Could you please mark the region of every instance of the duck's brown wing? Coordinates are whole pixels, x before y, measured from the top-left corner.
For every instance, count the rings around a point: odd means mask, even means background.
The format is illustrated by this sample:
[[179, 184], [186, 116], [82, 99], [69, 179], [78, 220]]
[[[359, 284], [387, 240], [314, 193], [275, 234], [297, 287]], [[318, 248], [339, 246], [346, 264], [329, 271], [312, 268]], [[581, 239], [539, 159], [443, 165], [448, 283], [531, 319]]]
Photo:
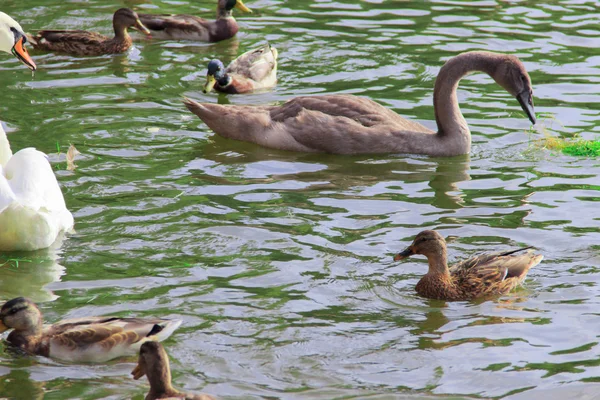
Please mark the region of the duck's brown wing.
[[456, 284], [464, 291], [487, 293], [503, 293], [510, 290], [524, 280], [530, 268], [536, 265], [542, 260], [543, 256], [529, 251], [521, 254], [517, 254], [531, 248], [529, 247], [503, 252], [489, 253], [480, 255], [463, 261], [456, 264], [450, 268], [450, 272]]
[[277, 51], [272, 49], [268, 43], [260, 48], [246, 52], [229, 64], [226, 71], [230, 74], [234, 74], [249, 78], [257, 82], [261, 82], [270, 76], [277, 64]]
[[161, 38], [185, 39], [209, 40], [211, 26], [214, 25], [214, 21], [209, 21], [195, 16], [184, 14], [173, 15], [171, 14], [138, 14], [141, 21], [149, 30], [153, 32], [153, 36]]
[[29, 37], [34, 47], [43, 46], [45, 42], [48, 44], [54, 44], [80, 42], [86, 44], [97, 44], [106, 41], [107, 37], [98, 33], [81, 30], [43, 30], [34, 35], [30, 35]]

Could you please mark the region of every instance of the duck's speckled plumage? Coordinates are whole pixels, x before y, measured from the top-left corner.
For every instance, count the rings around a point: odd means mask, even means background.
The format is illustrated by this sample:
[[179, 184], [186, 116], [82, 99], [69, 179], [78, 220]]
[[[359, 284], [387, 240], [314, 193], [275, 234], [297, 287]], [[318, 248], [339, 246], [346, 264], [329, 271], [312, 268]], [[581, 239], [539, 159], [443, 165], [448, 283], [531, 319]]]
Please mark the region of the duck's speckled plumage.
[[27, 353], [76, 362], [104, 362], [117, 357], [136, 354], [141, 344], [148, 340], [163, 340], [170, 336], [177, 327], [181, 324], [181, 320], [173, 320], [145, 318], [91, 317], [64, 320], [49, 326], [44, 327], [41, 313], [35, 304], [26, 298], [16, 298], [5, 303], [0, 310], [0, 333], [8, 329], [13, 329], [6, 340]]
[[428, 298], [452, 301], [469, 300], [482, 297], [505, 294], [509, 292], [523, 282], [530, 268], [538, 264], [544, 257], [529, 251], [522, 253], [530, 247], [501, 252], [483, 254], [460, 262], [449, 268], [447, 264], [446, 242], [440, 234], [434, 231], [423, 231], [417, 235], [411, 246], [396, 256], [394, 260], [400, 260], [415, 254], [422, 254], [428, 258], [429, 270], [425, 276], [419, 281], [415, 288], [418, 294]]
[[535, 123], [530, 79], [522, 62], [516, 56], [486, 52], [467, 52], [448, 60], [442, 68], [436, 80], [434, 92], [434, 106], [438, 132], [433, 131], [416, 122], [407, 120], [394, 112], [371, 100], [351, 95], [325, 95], [297, 97], [279, 106], [247, 106], [198, 103], [188, 99], [184, 101], [187, 108], [195, 114], [212, 130], [223, 137], [255, 143], [266, 147], [290, 151], [350, 154], [405, 153], [438, 156], [451, 156], [470, 153], [471, 137], [468, 126], [459, 109], [456, 91], [460, 79], [467, 74], [476, 71], [485, 72], [512, 95], [516, 97], [531, 121]]
[[184, 14], [173, 15], [169, 14], [139, 14], [140, 20], [152, 33], [153, 38], [177, 40], [189, 40], [207, 42], [216, 42], [228, 39], [234, 36], [238, 31], [238, 25], [232, 14], [233, 8], [238, 8], [245, 12], [252, 12], [243, 3], [241, 0], [219, 0], [217, 7], [217, 19], [213, 21], [190, 15]]
[[115, 38], [109, 38], [98, 33], [81, 30], [42, 30], [34, 35], [27, 35], [33, 47], [41, 50], [85, 56], [94, 56], [108, 54], [114, 54], [126, 52], [132, 46], [132, 40], [127, 31], [128, 28], [136, 29], [148, 34], [150, 33], [139, 20], [137, 14], [133, 11], [124, 7], [115, 12], [113, 18], [113, 26], [115, 34]]
[[144, 400], [170, 399], [203, 400], [215, 400], [215, 397], [205, 394], [190, 394], [180, 392], [173, 388], [171, 381], [171, 375], [168, 355], [160, 343], [153, 341], [146, 341], [140, 348], [138, 364], [131, 373], [136, 381], [145, 375], [147, 375], [150, 386], [150, 390]]

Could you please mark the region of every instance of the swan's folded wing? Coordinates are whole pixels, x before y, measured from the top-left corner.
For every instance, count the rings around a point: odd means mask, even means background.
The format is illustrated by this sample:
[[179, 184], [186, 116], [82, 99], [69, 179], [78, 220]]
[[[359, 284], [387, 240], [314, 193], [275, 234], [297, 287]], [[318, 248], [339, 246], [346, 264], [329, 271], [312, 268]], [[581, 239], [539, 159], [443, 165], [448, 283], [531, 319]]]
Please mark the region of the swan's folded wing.
[[5, 169], [5, 174], [9, 179], [9, 183], [18, 201], [24, 206], [37, 210], [44, 208], [50, 211], [61, 211], [66, 209], [63, 195], [50, 164], [45, 154], [32, 148], [27, 148], [19, 151], [7, 162]]
[[4, 175], [4, 170], [0, 164], [0, 213], [10, 206], [16, 199], [16, 197], [9, 183], [6, 179]]

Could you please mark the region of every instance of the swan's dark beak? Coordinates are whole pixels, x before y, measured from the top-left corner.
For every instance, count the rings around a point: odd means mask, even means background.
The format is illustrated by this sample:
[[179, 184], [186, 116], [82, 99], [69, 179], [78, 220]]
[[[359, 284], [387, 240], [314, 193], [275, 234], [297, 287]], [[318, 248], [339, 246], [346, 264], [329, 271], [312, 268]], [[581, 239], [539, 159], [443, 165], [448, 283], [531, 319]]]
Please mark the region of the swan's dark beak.
[[412, 246], [409, 246], [408, 248], [403, 251], [399, 253], [394, 256], [394, 261], [399, 261], [409, 257], [414, 254], [413, 249], [412, 251]]
[[24, 46], [26, 40], [25, 36], [21, 36], [16, 40], [12, 50], [12, 54], [16, 57], [22, 62], [29, 68], [34, 72], [37, 68], [35, 63], [29, 55], [27, 50]]
[[532, 92], [527, 89], [517, 95], [517, 99], [519, 102], [523, 110], [524, 110], [532, 124], [536, 125], [536, 120], [533, 102], [532, 96]]

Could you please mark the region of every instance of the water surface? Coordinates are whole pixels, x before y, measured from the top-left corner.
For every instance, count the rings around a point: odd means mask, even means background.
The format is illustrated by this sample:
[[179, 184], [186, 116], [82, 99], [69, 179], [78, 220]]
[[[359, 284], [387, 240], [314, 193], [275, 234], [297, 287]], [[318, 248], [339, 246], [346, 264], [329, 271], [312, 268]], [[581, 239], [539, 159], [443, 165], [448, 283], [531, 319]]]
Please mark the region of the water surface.
[[[392, 399], [467, 398], [558, 399], [596, 396], [600, 370], [599, 345], [600, 161], [560, 155], [535, 145], [538, 138], [516, 100], [481, 73], [462, 80], [458, 97], [474, 138], [471, 156], [444, 158], [398, 155], [348, 157], [281, 152], [219, 138], [181, 105], [182, 95], [209, 102], [274, 104], [302, 94], [347, 93], [367, 96], [433, 129], [435, 125], [431, 96], [436, 73], [447, 58], [467, 50], [508, 51], [521, 57], [530, 72], [540, 124], [553, 136], [593, 138], [600, 132], [600, 58], [597, 53], [597, 3], [576, 1], [521, 2], [491, 1], [248, 1], [252, 15], [237, 15], [242, 29], [235, 39], [215, 44], [140, 40], [128, 55], [84, 58], [31, 52], [39, 67], [34, 77], [8, 54], [0, 58], [0, 73], [4, 94], [0, 112], [14, 150], [32, 145], [49, 154], [78, 231], [54, 249], [28, 254], [4, 254], [0, 284], [2, 301], [23, 294], [37, 300], [48, 321], [89, 315], [160, 316], [184, 319], [184, 324], [167, 342], [176, 387], [215, 394], [225, 399]], [[532, 245], [546, 257], [529, 275], [524, 289], [491, 301], [446, 303], [416, 297], [414, 286], [427, 267], [422, 257], [396, 264], [391, 258], [422, 229], [437, 229], [447, 238], [451, 262], [482, 252]], [[100, 365], [69, 365], [38, 357], [15, 356], [0, 344], [0, 397], [24, 399], [143, 399], [148, 382], [131, 380], [132, 357]], [[123, 5], [150, 12], [214, 15], [214, 1], [3, 0], [1, 7], [27, 30], [42, 28], [90, 29], [110, 34], [111, 13]], [[243, 97], [201, 94], [206, 62], [217, 55], [225, 62], [267, 40], [280, 52], [279, 86], [273, 91]], [[81, 151], [75, 172], [66, 170], [65, 153], [70, 143]]]

